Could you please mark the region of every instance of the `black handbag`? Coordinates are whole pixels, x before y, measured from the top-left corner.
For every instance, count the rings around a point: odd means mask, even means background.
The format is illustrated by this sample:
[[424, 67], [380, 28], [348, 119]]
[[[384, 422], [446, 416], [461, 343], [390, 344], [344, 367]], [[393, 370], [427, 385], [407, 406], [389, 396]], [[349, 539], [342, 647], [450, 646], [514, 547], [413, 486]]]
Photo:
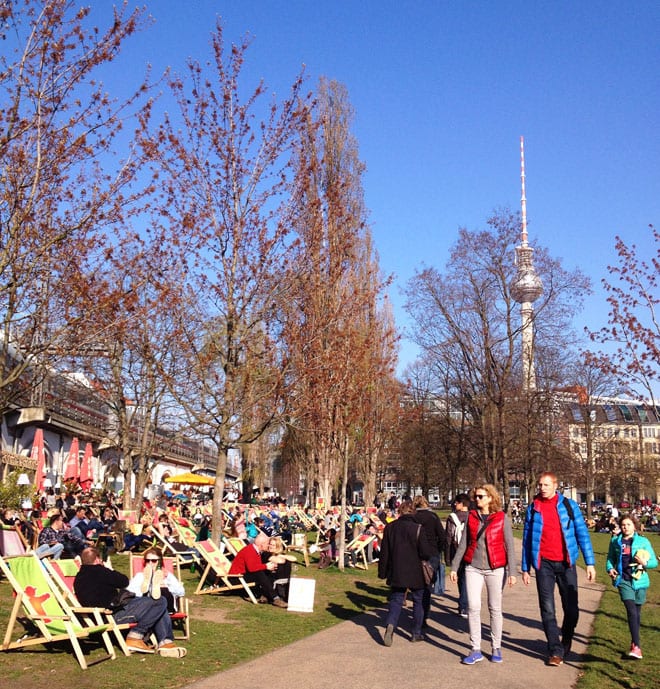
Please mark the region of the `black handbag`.
[[110, 603], [110, 609], [113, 611], [117, 611], [123, 609], [130, 600], [135, 597], [135, 594], [127, 589], [123, 588], [124, 589], [119, 589]]

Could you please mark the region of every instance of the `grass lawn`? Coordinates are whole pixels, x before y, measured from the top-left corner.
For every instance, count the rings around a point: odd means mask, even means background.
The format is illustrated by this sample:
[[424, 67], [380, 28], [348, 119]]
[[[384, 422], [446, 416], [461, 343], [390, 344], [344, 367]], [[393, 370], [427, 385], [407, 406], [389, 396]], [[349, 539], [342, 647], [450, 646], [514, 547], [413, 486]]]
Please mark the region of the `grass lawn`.
[[[191, 627], [191, 640], [178, 642], [188, 648], [188, 655], [182, 660], [161, 658], [154, 655], [139, 654], [127, 657], [120, 653], [115, 661], [109, 661], [97, 643], [83, 643], [90, 668], [82, 670], [72, 654], [70, 644], [35, 646], [28, 649], [0, 653], [0, 686], [4, 689], [72, 689], [131, 689], [142, 684], [136, 678], [148, 675], [150, 685], [163, 689], [179, 687], [285, 645], [384, 604], [387, 590], [377, 578], [377, 566], [373, 564], [368, 571], [350, 568], [341, 573], [336, 567], [320, 570], [313, 564], [309, 571], [302, 565], [294, 565], [296, 575], [316, 578], [314, 613], [292, 613], [267, 605], [253, 605], [242, 598], [239, 592], [211, 595], [192, 596], [200, 575], [183, 569], [182, 578], [190, 597]], [[3, 577], [0, 581], [0, 634], [4, 637], [12, 604], [12, 588]], [[128, 556], [118, 555], [112, 558], [113, 567], [128, 574]]]
[[[188, 656], [181, 660], [166, 659], [151, 655], [119, 656], [116, 661], [99, 662], [85, 671], [81, 670], [66, 643], [58, 647], [35, 646], [28, 650], [0, 653], [0, 686], [7, 689], [129, 689], [142, 685], [141, 679], [148, 675], [150, 685], [161, 689], [176, 688], [272, 650], [385, 604], [387, 589], [377, 578], [377, 567], [373, 566], [368, 570], [348, 569], [342, 574], [335, 567], [319, 571], [313, 564], [309, 571], [300, 564], [294, 574], [316, 578], [314, 613], [292, 613], [270, 606], [249, 604], [237, 593], [191, 596], [192, 638], [183, 644], [188, 648]], [[660, 575], [652, 571], [648, 600], [642, 611], [642, 661], [632, 661], [624, 657], [630, 643], [623, 605], [603, 569], [609, 540], [607, 534], [593, 534], [599, 580], [608, 585], [597, 614], [592, 640], [577, 689], [657, 689], [660, 670]], [[0, 634], [4, 635], [12, 603], [12, 591], [7, 581], [0, 578]], [[197, 586], [198, 574], [184, 570], [183, 579], [189, 593]], [[96, 645], [87, 644], [88, 661], [92, 663], [105, 657]], [[128, 557], [119, 554], [113, 558], [113, 565], [122, 572], [128, 569]], [[656, 551], [660, 550], [660, 538], [652, 534], [652, 542]]]

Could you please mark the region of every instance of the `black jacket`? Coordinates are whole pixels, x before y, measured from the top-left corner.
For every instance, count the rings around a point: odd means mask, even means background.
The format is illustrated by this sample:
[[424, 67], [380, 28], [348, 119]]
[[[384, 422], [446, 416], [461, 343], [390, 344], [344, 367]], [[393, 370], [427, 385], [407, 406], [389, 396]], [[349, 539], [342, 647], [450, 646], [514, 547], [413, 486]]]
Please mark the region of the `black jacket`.
[[82, 565], [74, 580], [74, 591], [81, 605], [88, 607], [99, 607], [108, 608], [118, 589], [125, 588], [129, 582], [128, 577], [121, 573], [107, 568], [102, 565]]
[[380, 579], [385, 579], [390, 587], [401, 588], [420, 589], [425, 587], [421, 560], [426, 560], [433, 555], [431, 547], [428, 542], [425, 530], [414, 520], [414, 514], [404, 514], [386, 526], [383, 535], [379, 557], [378, 575]]
[[423, 508], [416, 511], [414, 517], [416, 522], [422, 526], [426, 533], [428, 543], [432, 550], [432, 555], [438, 557], [444, 552], [446, 537], [445, 530], [439, 517], [429, 508]]

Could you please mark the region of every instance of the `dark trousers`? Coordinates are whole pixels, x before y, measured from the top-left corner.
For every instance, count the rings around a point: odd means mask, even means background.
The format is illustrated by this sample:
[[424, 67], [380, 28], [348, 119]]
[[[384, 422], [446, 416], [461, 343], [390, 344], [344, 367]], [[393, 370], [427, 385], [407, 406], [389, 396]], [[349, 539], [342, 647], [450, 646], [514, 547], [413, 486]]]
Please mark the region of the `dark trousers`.
[[[393, 587], [390, 592], [388, 613], [386, 620], [386, 625], [393, 625], [394, 629], [396, 630], [403, 605], [408, 589]], [[413, 603], [413, 622], [412, 635], [421, 635], [424, 614], [422, 602], [424, 589], [410, 589], [409, 593]]]
[[246, 572], [244, 576], [245, 580], [249, 582], [254, 582], [257, 586], [259, 590], [258, 592], [266, 598], [271, 604], [275, 598], [274, 594], [272, 582], [267, 573], [267, 570], [260, 570], [253, 572]]
[[[536, 571], [536, 583], [542, 623], [548, 646], [549, 655], [563, 658], [564, 652], [563, 644], [571, 643], [579, 615], [577, 574], [575, 566], [569, 566], [566, 562], [553, 561], [542, 559], [540, 566]], [[555, 584], [559, 590], [563, 612], [563, 619], [560, 637], [560, 631], [556, 618], [555, 601], [554, 596]]]

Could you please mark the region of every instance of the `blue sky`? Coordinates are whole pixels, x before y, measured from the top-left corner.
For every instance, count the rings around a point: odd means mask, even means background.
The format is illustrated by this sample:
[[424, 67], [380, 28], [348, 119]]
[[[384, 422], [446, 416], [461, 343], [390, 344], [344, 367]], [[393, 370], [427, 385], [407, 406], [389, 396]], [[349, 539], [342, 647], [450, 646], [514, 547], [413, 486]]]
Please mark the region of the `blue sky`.
[[[182, 73], [188, 56], [203, 62], [210, 57], [210, 36], [218, 16], [223, 18], [226, 43], [237, 42], [248, 32], [253, 38], [243, 71], [246, 87], [262, 78], [271, 90], [283, 94], [304, 65], [311, 89], [321, 75], [345, 83], [356, 113], [354, 129], [367, 170], [364, 185], [371, 226], [382, 269], [396, 277], [390, 292], [399, 328], [407, 327], [400, 289], [422, 264], [443, 268], [460, 226], [480, 230], [493, 210], [500, 207], [520, 208], [519, 136], [525, 136], [527, 204], [530, 242], [546, 246], [570, 268], [578, 266], [592, 278], [597, 289], [576, 325], [596, 328], [606, 323], [607, 307], [597, 284], [614, 261], [615, 234], [650, 252], [649, 223], [660, 224], [660, 2], [640, 0], [634, 3], [554, 0], [531, 2], [517, 0], [471, 1], [279, 0], [159, 0], [146, 3], [156, 23], [129, 46], [127, 56], [139, 72], [139, 65], [151, 61], [156, 73], [168, 66]], [[415, 348], [403, 340], [400, 369], [415, 357]]]

